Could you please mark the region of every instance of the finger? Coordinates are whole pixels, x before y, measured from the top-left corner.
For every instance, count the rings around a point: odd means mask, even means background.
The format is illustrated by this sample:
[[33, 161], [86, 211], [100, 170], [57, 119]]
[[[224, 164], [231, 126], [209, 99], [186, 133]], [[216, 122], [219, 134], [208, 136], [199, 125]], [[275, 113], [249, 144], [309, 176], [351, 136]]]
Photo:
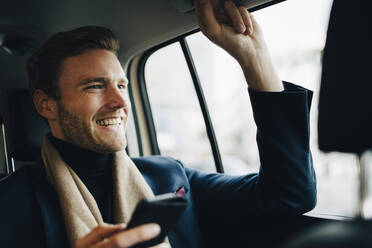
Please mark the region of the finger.
[[216, 14], [216, 19], [221, 23], [230, 24], [228, 25], [232, 26], [232, 21], [231, 23], [230, 17], [229, 19], [226, 15], [222, 14]]
[[104, 224], [106, 223], [99, 225], [95, 228], [88, 234], [81, 239], [77, 240], [75, 246], [78, 247], [88, 247], [93, 245], [101, 241], [119, 231], [123, 229], [123, 225], [120, 224], [116, 225]]
[[152, 248], [170, 248], [172, 247], [168, 244], [166, 243], [162, 243], [160, 244], [159, 244], [155, 246], [149, 247]]
[[249, 14], [251, 22], [252, 22], [252, 26], [254, 29], [258, 28], [258, 24], [255, 18], [254, 19], [254, 15], [250, 14]]
[[259, 24], [258, 23], [254, 17], [254, 15], [250, 14], [249, 14], [252, 24], [253, 29], [255, 33], [259, 33], [257, 34], [262, 35], [262, 31]]
[[210, 1], [211, 0], [194, 0], [194, 4], [195, 8], [198, 18], [199, 25], [202, 31], [207, 37], [214, 36], [219, 32], [219, 24], [216, 19], [214, 12], [213, 7]]
[[235, 30], [238, 33], [243, 33], [246, 31], [246, 27], [244, 23], [241, 15], [238, 9], [234, 3], [230, 0], [224, 3], [224, 8], [227, 15], [228, 15], [232, 22]]
[[250, 15], [246, 8], [242, 6], [241, 6], [238, 8], [240, 13], [245, 26], [246, 26], [246, 29], [245, 34], [249, 35], [253, 33], [253, 26], [252, 21], [250, 17]]
[[156, 237], [160, 232], [160, 226], [157, 224], [145, 224], [119, 233], [101, 242], [92, 248], [115, 248], [119, 247], [122, 248], [126, 247], [130, 247], [134, 245], [151, 239]]

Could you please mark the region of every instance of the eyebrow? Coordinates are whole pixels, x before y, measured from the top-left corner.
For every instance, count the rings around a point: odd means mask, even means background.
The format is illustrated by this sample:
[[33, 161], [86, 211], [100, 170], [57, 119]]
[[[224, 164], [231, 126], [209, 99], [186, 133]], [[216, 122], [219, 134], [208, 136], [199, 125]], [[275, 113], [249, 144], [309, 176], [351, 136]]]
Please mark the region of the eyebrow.
[[[111, 82], [110, 81], [110, 79], [105, 77], [95, 77], [93, 78], [89, 78], [83, 79], [81, 82], [80, 81], [76, 87], [80, 87], [94, 82], [107, 83]], [[127, 83], [129, 83], [127, 79], [126, 78], [122, 78], [118, 81], [121, 83], [129, 84]]]

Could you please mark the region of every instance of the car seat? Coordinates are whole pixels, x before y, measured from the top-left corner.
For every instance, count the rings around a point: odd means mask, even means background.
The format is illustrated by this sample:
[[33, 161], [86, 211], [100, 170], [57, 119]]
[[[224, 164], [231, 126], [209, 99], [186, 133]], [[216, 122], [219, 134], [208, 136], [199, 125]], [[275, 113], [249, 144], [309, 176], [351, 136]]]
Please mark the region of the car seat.
[[363, 207], [367, 189], [364, 174], [366, 168], [362, 156], [372, 148], [372, 117], [371, 98], [372, 88], [370, 72], [371, 47], [372, 41], [369, 34], [371, 19], [371, 15], [366, 1], [334, 1], [332, 8], [328, 30], [326, 46], [324, 52], [322, 77], [319, 104], [318, 136], [319, 148], [327, 152], [336, 151], [356, 154], [358, 158], [358, 166], [360, 178], [359, 201], [359, 212], [357, 217], [349, 221], [341, 221], [337, 223], [323, 224], [309, 229], [283, 247], [289, 248], [320, 248], [324, 247], [331, 248], [348, 248], [353, 247], [364, 248], [372, 246], [372, 221], [365, 218]]
[[41, 156], [41, 146], [44, 135], [49, 131], [49, 127], [47, 123], [37, 112], [34, 106], [29, 90], [14, 89], [7, 92], [9, 116], [5, 123], [8, 145], [8, 155], [11, 165], [13, 172], [26, 164], [37, 161]]

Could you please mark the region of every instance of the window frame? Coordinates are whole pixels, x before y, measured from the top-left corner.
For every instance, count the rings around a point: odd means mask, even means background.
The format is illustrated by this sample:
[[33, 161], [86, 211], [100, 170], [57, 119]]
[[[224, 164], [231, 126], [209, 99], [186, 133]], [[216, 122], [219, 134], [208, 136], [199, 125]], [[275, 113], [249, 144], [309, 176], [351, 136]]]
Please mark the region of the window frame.
[[[171, 44], [179, 42], [182, 52], [187, 64], [189, 72], [191, 76], [193, 84], [203, 116], [203, 120], [205, 125], [215, 164], [216, 170], [219, 173], [224, 173], [222, 161], [217, 141], [212, 122], [210, 117], [208, 108], [201, 85], [186, 39], [188, 36], [200, 31], [200, 28], [192, 31], [175, 38], [151, 48], [144, 53], [139, 62], [137, 75], [139, 83], [139, 89], [142, 103], [143, 103], [146, 122], [150, 139], [152, 154], [157, 155], [161, 155], [157, 139], [155, 126], [148, 94], [145, 77], [145, 68], [148, 58], [157, 51]], [[136, 124], [137, 135], [139, 135], [138, 125]], [[139, 148], [140, 152], [143, 148]], [[134, 121], [138, 122], [138, 119]]]
[[[131, 113], [132, 113], [135, 129], [137, 140], [138, 150], [139, 156], [143, 156], [144, 155], [142, 141], [140, 137], [140, 132], [138, 122], [139, 122], [137, 113], [136, 108], [136, 104], [133, 95], [133, 91], [132, 84], [130, 83], [128, 85], [128, 93], [132, 109]], [[128, 71], [130, 71], [131, 66], [132, 68], [133, 58], [129, 63], [128, 67]], [[127, 74], [128, 81], [131, 82], [131, 75], [132, 74], [128, 73]]]

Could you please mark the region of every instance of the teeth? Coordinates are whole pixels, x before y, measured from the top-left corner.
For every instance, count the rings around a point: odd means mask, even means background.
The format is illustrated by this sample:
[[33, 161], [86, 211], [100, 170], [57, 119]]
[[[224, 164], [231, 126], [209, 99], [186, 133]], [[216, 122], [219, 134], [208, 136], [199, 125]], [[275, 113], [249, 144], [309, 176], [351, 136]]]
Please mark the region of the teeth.
[[100, 120], [96, 121], [97, 124], [101, 126], [116, 125], [120, 125], [121, 121], [121, 118], [113, 118], [115, 119], [110, 119]]

